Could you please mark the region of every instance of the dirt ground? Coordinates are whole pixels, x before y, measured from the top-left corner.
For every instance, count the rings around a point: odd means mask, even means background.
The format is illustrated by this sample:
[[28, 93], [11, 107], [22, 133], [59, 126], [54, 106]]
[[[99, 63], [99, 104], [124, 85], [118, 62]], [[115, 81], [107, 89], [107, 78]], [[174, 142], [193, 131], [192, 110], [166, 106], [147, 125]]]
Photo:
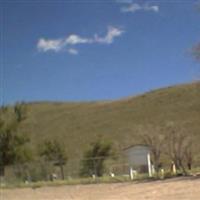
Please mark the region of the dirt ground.
[[200, 178], [177, 178], [175, 179], [170, 179], [162, 181], [157, 181], [141, 183], [130, 182], [128, 183], [103, 184], [85, 185], [66, 186], [52, 187], [45, 187], [34, 189], [30, 188], [18, 189], [1, 189], [0, 194], [0, 200], [142, 200], [146, 199], [151, 200], [200, 200]]

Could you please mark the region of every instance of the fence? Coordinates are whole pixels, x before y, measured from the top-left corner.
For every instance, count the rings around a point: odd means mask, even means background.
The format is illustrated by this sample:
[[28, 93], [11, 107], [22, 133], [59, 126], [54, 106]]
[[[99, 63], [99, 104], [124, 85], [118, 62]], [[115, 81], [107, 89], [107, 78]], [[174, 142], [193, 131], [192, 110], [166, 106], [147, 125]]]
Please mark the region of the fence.
[[[107, 159], [104, 157], [92, 157], [94, 158], [82, 159], [71, 159], [64, 165], [62, 165], [64, 175], [64, 179], [68, 180], [77, 179], [84, 177], [92, 177], [94, 178], [98, 176], [117, 177], [128, 177], [132, 178], [140, 171], [139, 168], [134, 167], [129, 165], [122, 157], [116, 160], [116, 158], [111, 158]], [[61, 166], [57, 165], [54, 165], [54, 163], [43, 160], [33, 161], [28, 163], [18, 164], [13, 165], [6, 168], [6, 171], [4, 180], [11, 183], [19, 181], [28, 182], [44, 181], [48, 181], [56, 179], [62, 179], [62, 173]], [[166, 171], [170, 172], [171, 168], [170, 162], [166, 162], [162, 167]], [[199, 170], [200, 163], [196, 161], [193, 164], [193, 170]]]

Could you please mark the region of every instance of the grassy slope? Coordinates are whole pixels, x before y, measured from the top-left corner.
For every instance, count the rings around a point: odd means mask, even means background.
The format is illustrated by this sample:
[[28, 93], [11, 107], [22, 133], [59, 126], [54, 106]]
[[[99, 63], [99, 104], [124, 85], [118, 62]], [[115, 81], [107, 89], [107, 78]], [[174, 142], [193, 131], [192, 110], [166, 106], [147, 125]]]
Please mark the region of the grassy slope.
[[138, 129], [142, 127], [144, 129], [149, 124], [156, 126], [162, 126], [163, 123], [173, 122], [178, 125], [182, 125], [191, 134], [200, 139], [200, 82], [161, 89], [154, 91], [135, 97], [115, 101], [82, 103], [52, 103], [48, 102], [27, 104], [28, 115], [21, 128], [25, 132], [31, 135], [34, 146], [39, 143], [45, 138], [52, 138], [56, 137], [65, 143], [69, 158], [80, 158], [90, 142], [100, 135], [101, 135], [113, 141], [118, 149], [120, 149], [124, 147], [137, 142]]

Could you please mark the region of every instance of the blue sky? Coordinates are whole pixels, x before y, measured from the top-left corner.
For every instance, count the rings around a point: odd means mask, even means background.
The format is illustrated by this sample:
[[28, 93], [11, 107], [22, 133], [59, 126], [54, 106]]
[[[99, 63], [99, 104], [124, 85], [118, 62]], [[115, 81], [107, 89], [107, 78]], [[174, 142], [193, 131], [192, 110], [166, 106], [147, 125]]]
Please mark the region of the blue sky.
[[1, 68], [0, 81], [1, 103], [8, 104], [20, 101], [85, 101], [117, 99], [138, 94], [158, 88], [192, 81], [196, 78], [199, 71], [199, 64], [193, 60], [190, 51], [193, 45], [200, 41], [200, 12], [196, 10], [197, 1], [188, 0], [158, 1], [111, 0], [105, 1], [96, 0], [56, 1], [51, 0], [45, 1], [1, 1], [1, 16], [0, 20], [1, 26]]

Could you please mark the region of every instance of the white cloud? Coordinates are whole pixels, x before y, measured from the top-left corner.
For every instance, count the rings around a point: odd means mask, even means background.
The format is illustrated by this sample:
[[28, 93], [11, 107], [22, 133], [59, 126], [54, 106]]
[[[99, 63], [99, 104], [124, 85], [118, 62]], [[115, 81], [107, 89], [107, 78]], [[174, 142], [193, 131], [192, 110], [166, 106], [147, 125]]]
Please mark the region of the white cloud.
[[69, 36], [66, 38], [66, 44], [74, 45], [78, 44], [91, 43], [92, 43], [92, 40], [91, 39], [83, 38], [77, 35], [73, 34]]
[[[71, 47], [80, 44], [109, 44], [113, 43], [115, 38], [121, 36], [124, 31], [124, 30], [112, 26], [109, 26], [106, 35], [102, 37], [101, 37], [96, 34], [92, 37], [88, 38], [85, 38], [75, 34], [72, 34], [65, 38], [61, 39], [48, 39], [40, 38], [38, 41], [37, 46], [38, 50], [44, 52], [51, 51], [58, 52], [63, 49], [67, 47]], [[66, 51], [70, 54], [76, 55], [78, 54], [78, 50], [73, 48], [70, 48]]]
[[68, 53], [72, 55], [78, 55], [78, 53], [79, 53], [77, 49], [71, 48], [67, 50]]
[[115, 37], [117, 37], [121, 36], [121, 35], [124, 31], [121, 29], [114, 27], [110, 26], [109, 28], [108, 26], [108, 31], [106, 35], [104, 37], [100, 37], [97, 35], [95, 35], [95, 42], [99, 43], [110, 44], [113, 42]]
[[63, 41], [59, 39], [54, 40], [50, 40], [42, 38], [38, 40], [37, 47], [40, 52], [41, 51], [45, 52], [51, 50], [57, 52], [62, 49], [63, 45]]
[[132, 0], [116, 0], [116, 3], [127, 4], [129, 4], [133, 2]]
[[130, 5], [122, 7], [121, 10], [121, 12], [125, 13], [129, 13], [127, 12], [133, 13], [140, 10], [146, 11], [150, 11], [157, 12], [159, 11], [159, 6], [155, 5], [149, 6], [151, 5], [145, 4], [146, 5], [142, 5], [135, 3], [131, 3]]
[[130, 4], [129, 6], [123, 7], [121, 8], [121, 12], [127, 13], [128, 12], [132, 12], [133, 13], [138, 10], [141, 10], [142, 8], [139, 4], [133, 3], [135, 4]]
[[159, 6], [155, 5], [151, 6], [146, 5], [145, 7], [144, 5], [144, 10], [149, 11], [159, 12]]

